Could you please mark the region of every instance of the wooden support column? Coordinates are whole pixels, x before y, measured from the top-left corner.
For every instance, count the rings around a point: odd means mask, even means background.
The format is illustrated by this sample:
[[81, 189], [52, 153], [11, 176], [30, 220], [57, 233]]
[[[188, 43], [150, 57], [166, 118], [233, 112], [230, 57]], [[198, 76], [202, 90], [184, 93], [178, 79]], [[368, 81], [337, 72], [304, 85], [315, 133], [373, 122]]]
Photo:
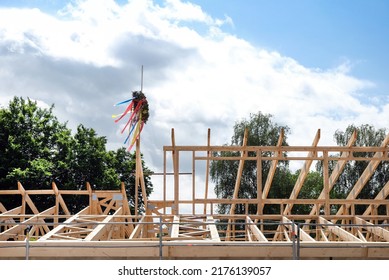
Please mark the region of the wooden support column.
[[[241, 183], [241, 179], [243, 171], [245, 161], [246, 160], [242, 159], [239, 161], [239, 165], [236, 179], [235, 184], [234, 191], [232, 199], [234, 200], [238, 198], [238, 195]], [[243, 140], [242, 147], [245, 147], [247, 144], [248, 133], [248, 129], [246, 128], [244, 132], [244, 136]], [[232, 202], [230, 210], [230, 215], [233, 215], [235, 211], [236, 204]], [[247, 150], [246, 152], [245, 150], [241, 152], [241, 157], [244, 158], [247, 154]]]
[[328, 153], [329, 152], [325, 151], [323, 153], [323, 186], [325, 203], [324, 207], [324, 211], [325, 215], [330, 215], [330, 206], [329, 202], [330, 196], [329, 174], [329, 166]]
[[[196, 168], [196, 160], [195, 162], [196, 152], [194, 151], [192, 151], [192, 214], [195, 215], [196, 209], [195, 210], [196, 206], [195, 202], [196, 196], [196, 174], [195, 176]], [[206, 209], [206, 206], [204, 206], [204, 209]]]
[[174, 180], [174, 204], [172, 208], [172, 214], [177, 215], [179, 214], [179, 152], [176, 148], [175, 143], [175, 137], [174, 130], [172, 127], [171, 134], [171, 138], [173, 150], [172, 153], [173, 164]]
[[207, 140], [207, 146], [208, 148], [207, 153], [206, 168], [205, 185], [205, 190], [204, 197], [205, 201], [204, 206], [204, 216], [206, 213], [207, 205], [206, 201], [208, 197], [208, 187], [209, 183], [210, 161], [209, 159], [211, 155], [211, 151], [209, 150], [210, 144], [210, 135], [211, 131], [209, 127], [208, 129]]
[[[263, 151], [259, 150], [257, 152], [257, 168], [256, 172], [257, 194], [257, 215], [262, 215], [263, 211], [262, 191], [262, 183], [263, 185], [262, 176], [262, 152]], [[257, 222], [257, 219], [254, 221]]]
[[141, 188], [142, 196], [144, 204], [145, 209], [147, 209], [147, 205], [148, 201], [145, 183], [144, 179], [144, 175], [143, 171], [141, 155], [140, 148], [140, 135], [136, 141], [136, 172], [138, 175], [136, 186], [137, 186], [136, 192], [138, 189], [140, 184]]
[[[241, 177], [243, 172], [244, 164], [245, 161], [244, 158], [247, 154], [247, 150], [242, 150], [241, 155], [242, 159], [240, 159], [238, 169], [232, 200], [236, 200], [238, 197], [241, 181]], [[231, 218], [228, 223], [226, 235], [226, 240], [230, 240], [231, 234]], [[242, 143], [242, 147], [245, 147], [247, 144], [248, 133], [248, 129], [246, 128], [244, 132], [243, 142]], [[233, 202], [231, 206], [229, 214], [234, 216], [236, 204]], [[233, 229], [235, 229], [235, 225], [234, 224]]]

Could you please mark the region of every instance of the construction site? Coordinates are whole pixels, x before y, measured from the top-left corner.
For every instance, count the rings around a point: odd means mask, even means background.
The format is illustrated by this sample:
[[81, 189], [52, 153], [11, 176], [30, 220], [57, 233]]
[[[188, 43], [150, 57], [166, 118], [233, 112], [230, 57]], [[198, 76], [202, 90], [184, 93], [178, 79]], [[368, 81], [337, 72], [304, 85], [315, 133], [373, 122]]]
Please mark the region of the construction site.
[[[207, 142], [200, 146], [187, 146], [176, 144], [174, 128], [171, 133], [171, 145], [163, 147], [162, 187], [160, 199], [147, 199], [140, 153], [140, 139], [136, 144], [136, 177], [135, 191], [142, 193], [142, 210], [137, 197], [135, 197], [135, 211], [131, 211], [125, 185], [113, 190], [95, 190], [88, 184], [82, 190], [63, 190], [53, 182], [51, 189], [31, 190], [19, 183], [14, 190], [0, 190], [0, 197], [7, 200], [7, 196], [19, 196], [21, 203], [19, 207], [8, 209], [0, 202], [0, 259], [153, 259], [157, 260], [188, 259], [365, 259], [389, 259], [389, 179], [380, 189], [373, 199], [360, 199], [359, 195], [380, 164], [389, 161], [389, 134], [379, 147], [359, 147], [355, 145], [357, 131], [349, 138], [347, 146], [319, 146], [320, 129], [313, 138], [312, 144], [305, 146], [282, 146], [283, 132], [276, 146], [248, 146], [246, 132], [241, 146], [211, 146], [209, 129]], [[237, 161], [238, 167], [235, 179], [233, 196], [228, 198], [210, 197], [210, 165], [211, 161]], [[274, 175], [281, 161], [301, 163], [301, 170], [292, 190], [286, 197], [280, 198], [269, 197]], [[331, 198], [330, 193], [348, 162], [365, 161], [367, 166], [344, 200]], [[309, 199], [298, 197], [314, 161], [323, 165], [323, 187], [319, 196]], [[257, 175], [252, 187], [256, 189], [256, 197], [238, 197], [242, 173], [247, 161], [255, 162]], [[75, 195], [88, 198], [89, 205], [73, 214], [66, 198]], [[36, 197], [51, 197], [54, 205], [42, 211], [35, 206]], [[182, 184], [182, 155], [191, 163], [192, 169]], [[265, 181], [262, 175], [262, 166], [265, 161], [271, 165]], [[279, 212], [268, 214], [264, 210], [267, 205], [275, 205]], [[294, 208], [305, 204], [310, 211], [306, 213], [297, 213]], [[220, 214], [216, 211], [218, 205], [224, 205], [229, 213]], [[217, 156], [224, 151], [234, 151], [238, 156]], [[236, 214], [236, 208], [246, 209], [246, 213]], [[249, 212], [250, 205], [255, 205], [256, 213]], [[191, 194], [191, 198], [183, 197], [184, 192]], [[200, 162], [206, 168], [196, 168]]]

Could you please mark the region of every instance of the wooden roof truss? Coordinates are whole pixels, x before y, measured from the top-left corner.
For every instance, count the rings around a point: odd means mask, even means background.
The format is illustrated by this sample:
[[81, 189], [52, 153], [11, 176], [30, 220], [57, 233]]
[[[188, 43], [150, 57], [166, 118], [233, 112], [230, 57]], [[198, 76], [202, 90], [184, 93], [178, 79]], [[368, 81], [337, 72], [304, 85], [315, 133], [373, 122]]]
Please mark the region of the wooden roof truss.
[[[208, 130], [207, 144], [203, 146], [178, 146], [175, 142], [174, 130], [171, 131], [172, 145], [163, 147], [164, 156], [162, 198], [158, 200], [143, 199], [145, 213], [131, 213], [124, 185], [118, 190], [95, 191], [88, 183], [85, 190], [60, 190], [53, 182], [51, 190], [26, 190], [19, 182], [17, 190], [0, 190], [0, 196], [21, 195], [21, 205], [13, 209], [7, 209], [0, 201], [0, 258], [22, 258], [26, 255], [25, 245], [28, 240], [30, 247], [29, 255], [34, 258], [247, 258], [291, 258], [295, 251], [293, 246], [297, 245], [300, 258], [326, 258], [389, 259], [389, 181], [379, 187], [379, 191], [373, 199], [360, 199], [359, 195], [376, 171], [380, 163], [389, 164], [389, 134], [379, 147], [355, 147], [357, 132], [352, 134], [345, 147], [319, 146], [320, 130], [316, 133], [311, 146], [282, 146], [283, 136], [282, 132], [276, 146], [247, 146], [247, 131], [242, 146], [212, 146], [210, 140], [210, 130]], [[220, 160], [238, 161], [238, 166], [232, 198], [216, 198], [209, 194], [210, 184], [209, 174], [210, 162]], [[279, 162], [285, 160], [302, 162], [302, 168], [290, 194], [283, 198], [268, 197]], [[345, 199], [334, 199], [329, 196], [348, 161], [368, 161], [366, 168]], [[323, 165], [323, 188], [317, 198], [303, 199], [298, 196], [315, 161], [321, 161]], [[239, 197], [241, 178], [247, 161], [254, 161], [257, 166], [257, 176], [254, 187], [258, 196], [249, 198]], [[190, 155], [192, 164], [190, 189], [187, 184], [181, 184], [181, 154]], [[66, 195], [88, 196], [89, 204], [73, 215], [69, 209], [73, 209], [66, 202]], [[141, 187], [141, 194], [146, 194], [140, 157], [140, 144], [138, 139], [137, 146], [136, 194]], [[34, 202], [34, 195], [55, 196], [54, 204], [40, 212]], [[270, 162], [270, 170], [266, 179], [262, 182], [262, 164], [266, 161]], [[299, 214], [294, 210], [297, 205], [308, 205], [309, 212]], [[225, 204], [229, 210], [226, 214], [217, 213], [216, 205]], [[268, 205], [275, 205], [279, 212], [270, 214], [265, 211]], [[221, 156], [221, 150], [238, 152], [236, 156]], [[172, 180], [168, 181], [168, 159], [172, 164]], [[206, 179], [203, 188], [197, 181], [199, 177]], [[369, 152], [373, 156], [358, 156], [358, 152]], [[250, 205], [255, 205], [256, 213], [249, 212]], [[237, 214], [235, 209], [245, 209], [245, 213]], [[205, 168], [195, 168], [200, 163], [205, 163]], [[197, 174], [199, 170], [205, 170], [205, 174]], [[329, 166], [330, 160], [334, 169], [330, 171]], [[190, 192], [191, 198], [183, 197]], [[361, 205], [365, 211], [360, 212]]]

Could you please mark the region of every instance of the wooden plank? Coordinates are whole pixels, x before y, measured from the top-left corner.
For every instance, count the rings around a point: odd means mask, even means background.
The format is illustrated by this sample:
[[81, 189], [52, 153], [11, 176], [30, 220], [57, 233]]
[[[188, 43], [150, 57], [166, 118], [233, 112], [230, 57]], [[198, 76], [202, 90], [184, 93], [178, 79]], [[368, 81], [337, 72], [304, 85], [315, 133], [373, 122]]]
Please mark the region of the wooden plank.
[[4, 212], [0, 214], [0, 221], [7, 219], [11, 218], [10, 217], [6, 217], [6, 216], [11, 215], [16, 215], [21, 214], [22, 207], [20, 206], [15, 208], [14, 208], [10, 210]]
[[111, 227], [112, 226], [107, 223], [111, 222], [114, 219], [116, 215], [118, 215], [122, 214], [122, 207], [120, 207], [120, 208], [116, 210], [114, 214], [110, 215], [107, 216], [102, 222], [98, 222], [98, 224], [89, 235], [84, 238], [84, 241], [97, 241], [105, 234], [107, 229]]
[[[174, 149], [173, 148], [172, 153], [173, 166], [174, 178], [174, 204], [172, 207], [172, 213], [176, 215], [180, 214], [179, 213], [179, 165], [179, 151]], [[175, 146], [175, 136], [173, 127], [171, 131], [171, 135], [172, 147], [174, 148]]]
[[142, 217], [136, 225], [134, 229], [131, 233], [129, 237], [130, 241], [132, 239], [138, 238], [141, 232], [141, 231], [144, 226], [143, 222], [145, 218], [145, 216], [142, 216]]
[[[208, 191], [210, 167], [210, 159], [206, 160], [206, 167], [205, 182], [205, 186], [204, 199], [206, 200], [208, 197]], [[210, 147], [210, 135], [211, 131], [209, 127], [208, 129], [207, 140], [207, 146]], [[204, 203], [204, 215], [206, 214], [207, 208], [207, 203]], [[209, 151], [207, 151], [207, 157], [209, 157], [211, 156], [211, 152]], [[195, 199], [194, 196], [193, 199]]]
[[66, 215], [70, 215], [70, 211], [68, 209], [66, 204], [64, 200], [55, 183], [53, 181], [52, 186], [52, 187], [57, 196], [59, 203], [61, 206], [63, 210]]
[[180, 217], [176, 215], [175, 214], [173, 221], [172, 227], [171, 228], [171, 232], [170, 236], [174, 238], [179, 236], [180, 221]]
[[[289, 199], [295, 199], [297, 198], [300, 191], [309, 172], [313, 160], [307, 159], [305, 162], [303, 167], [300, 172], [292, 191], [290, 195]], [[320, 139], [320, 128], [317, 132], [312, 144], [313, 148], [317, 146]], [[293, 205], [292, 203], [288, 204], [287, 204], [283, 212], [284, 215], [289, 214], [287, 213], [291, 214], [291, 212]], [[308, 157], [312, 157], [314, 156], [316, 152], [314, 151], [310, 151], [308, 155]]]
[[[249, 216], [246, 217], [246, 221], [249, 231], [249, 233], [253, 235], [257, 241], [266, 242], [268, 242], [267, 238], [266, 238], [262, 232], [252, 220]], [[250, 234], [250, 238], [252, 238], [251, 236]]]
[[327, 220], [322, 217], [319, 217], [319, 222], [322, 224], [330, 225], [325, 227], [331, 232], [335, 234], [341, 238], [342, 240], [346, 241], [363, 242], [363, 241], [350, 233], [346, 231], [338, 226], [336, 226], [331, 222]]
[[[315, 242], [317, 241], [313, 238], [307, 233], [300, 228], [299, 229], [300, 233], [299, 232], [300, 237], [300, 240], [304, 241], [308, 241]], [[295, 229], [293, 229], [291, 223], [293, 222], [286, 217], [284, 215], [282, 218], [282, 222], [286, 224], [284, 226], [288, 228], [290, 230], [288, 231], [294, 232], [292, 231], [297, 230], [297, 226], [295, 226]]]
[[329, 165], [328, 154], [327, 152], [323, 152], [323, 158], [324, 156], [323, 165], [323, 187], [325, 203], [324, 206], [324, 211], [325, 215], [330, 215], [330, 202], [329, 204], [330, 196], [330, 191], [329, 172]]
[[214, 218], [211, 216], [207, 216], [207, 228], [209, 229], [211, 237], [211, 240], [216, 242], [220, 242], [221, 240], [217, 229], [216, 226]]
[[89, 213], [89, 207], [91, 206], [87, 206], [76, 214], [71, 217], [65, 221], [60, 225], [56, 227], [40, 238], [39, 237], [38, 241], [45, 241], [50, 238], [54, 235], [58, 233], [59, 233], [66, 228], [67, 224], [70, 224], [77, 219], [80, 215]]
[[37, 214], [26, 220], [21, 222], [18, 224], [0, 233], [0, 241], [4, 241], [16, 234], [18, 234], [25, 229], [28, 225], [37, 220], [38, 220], [38, 218], [45, 215], [49, 215], [53, 214], [55, 210], [55, 206], [52, 207], [42, 212]]
[[[271, 165], [265, 184], [262, 194], [262, 198], [264, 199], [267, 198], [273, 179], [278, 164], [278, 160], [274, 160], [274, 158], [271, 163]], [[276, 155], [281, 155], [282, 153], [281, 149], [283, 140], [284, 138], [284, 131], [282, 128], [281, 130], [278, 141], [276, 147], [277, 148], [275, 151]], [[262, 146], [261, 149], [263, 151], [267, 151], [266, 148], [264, 150]]]
[[[239, 191], [241, 183], [241, 179], [243, 171], [244, 165], [245, 160], [240, 160], [239, 163], [237, 175], [235, 183], [233, 196], [232, 198], [233, 200], [238, 198]], [[248, 135], [248, 129], [246, 128], [244, 132], [244, 135], [242, 145], [243, 147], [247, 145]], [[230, 215], [233, 215], [235, 211], [236, 204], [232, 203], [231, 206], [230, 211]], [[242, 152], [242, 156], [246, 155], [246, 153], [248, 152], [244, 151]]]
[[389, 242], [389, 231], [381, 227], [374, 226], [374, 224], [364, 220], [358, 217], [355, 217], [355, 223], [359, 225], [364, 225], [367, 227], [362, 227], [366, 230], [376, 235]]
[[[244, 164], [245, 160], [240, 160], [239, 163], [237, 174], [235, 182], [234, 191], [233, 195], [232, 200], [234, 200], [238, 198], [239, 191], [241, 183], [241, 177], [243, 172]], [[227, 228], [226, 236], [226, 240], [230, 240], [231, 234], [231, 220], [229, 220]], [[247, 145], [248, 135], [248, 130], [249, 129], [245, 128], [242, 145], [243, 147]], [[235, 212], [236, 204], [232, 203], [230, 207], [230, 215], [233, 215]], [[242, 151], [240, 156], [244, 156], [248, 153], [246, 151]], [[232, 227], [235, 228], [235, 226]]]
[[[307, 146], [260, 146], [261, 151], [276, 152], [305, 152], [314, 151], [321, 152], [326, 151], [330, 153], [345, 152], [353, 152], [357, 153], [362, 152], [389, 152], [389, 147], [361, 147], [353, 146], [355, 147], [339, 146], [321, 146], [317, 147]], [[259, 148], [258, 146], [248, 146], [244, 147], [235, 145], [227, 146], [217, 146], [217, 145], [209, 147], [205, 146], [188, 146], [183, 145], [179, 146], [175, 146], [174, 150], [183, 151], [201, 151], [205, 152], [209, 150], [213, 152], [214, 151], [229, 151], [242, 152], [240, 151], [256, 152]], [[166, 151], [173, 151], [173, 146], [165, 146], [162, 148]], [[334, 157], [335, 160], [339, 157]], [[271, 160], [271, 157], [268, 158]]]

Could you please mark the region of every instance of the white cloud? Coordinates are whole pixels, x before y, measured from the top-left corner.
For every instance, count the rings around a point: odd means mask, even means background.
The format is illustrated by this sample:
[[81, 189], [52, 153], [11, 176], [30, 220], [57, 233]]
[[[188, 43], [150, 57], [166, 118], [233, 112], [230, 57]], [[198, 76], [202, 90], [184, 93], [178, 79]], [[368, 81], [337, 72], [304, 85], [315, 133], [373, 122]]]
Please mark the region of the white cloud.
[[240, 38], [222, 31], [222, 24], [233, 24], [231, 18], [219, 19], [213, 18], [196, 5], [178, 0], [170, 0], [160, 7], [151, 1], [132, 0], [121, 7], [112, 0], [96, 1], [87, 0], [68, 5], [55, 16], [46, 14], [36, 9], [0, 9], [0, 101], [2, 105], [13, 96], [27, 96], [48, 104], [55, 103], [55, 112], [74, 128], [79, 122], [96, 129], [100, 134], [107, 135], [111, 147], [117, 148], [125, 138], [118, 135], [119, 126], [115, 125], [109, 116], [116, 111], [111, 105], [129, 96], [133, 90], [138, 90], [140, 81], [140, 66], [144, 64], [144, 90], [149, 100], [152, 115], [142, 135], [142, 151], [145, 155], [147, 164], [157, 171], [162, 169], [162, 145], [170, 145], [170, 130], [173, 126], [176, 130], [177, 144], [191, 144], [206, 145], [207, 127], [212, 129], [211, 144], [223, 144], [229, 142], [235, 121], [260, 111], [273, 114], [277, 122], [288, 125], [292, 131], [288, 142], [292, 145], [310, 145], [317, 129], [322, 128], [322, 145], [332, 144], [332, 135], [336, 129], [345, 129], [348, 124], [370, 123], [379, 127], [389, 127], [389, 100], [375, 106], [364, 101], [365, 91], [375, 86], [370, 82], [351, 76], [351, 63], [346, 62], [333, 69], [315, 69], [307, 68], [294, 59], [277, 52], [259, 48]]

